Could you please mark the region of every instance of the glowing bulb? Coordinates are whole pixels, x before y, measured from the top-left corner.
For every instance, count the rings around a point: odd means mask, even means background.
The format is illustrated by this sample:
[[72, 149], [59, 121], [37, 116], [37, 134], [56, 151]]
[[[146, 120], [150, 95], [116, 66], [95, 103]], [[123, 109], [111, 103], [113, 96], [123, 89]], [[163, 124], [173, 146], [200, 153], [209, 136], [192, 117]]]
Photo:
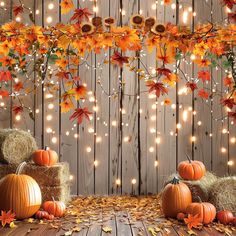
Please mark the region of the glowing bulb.
[[127, 136], [125, 137], [124, 138], [124, 142], [127, 142], [131, 139], [129, 138], [131, 137]]
[[54, 131], [50, 128], [47, 128], [46, 131], [48, 133], [52, 133]]
[[199, 121], [197, 122], [198, 126], [201, 126], [203, 124], [201, 123], [203, 122]]
[[157, 144], [160, 144], [161, 142], [161, 138], [159, 137], [157, 137], [155, 141], [156, 141]]
[[69, 136], [70, 132], [68, 131], [66, 131], [66, 136]]
[[123, 10], [121, 12], [124, 17], [126, 13], [126, 12], [127, 11]]
[[53, 115], [47, 115], [46, 119], [49, 121], [51, 121], [53, 117], [51, 116]]
[[198, 114], [197, 113], [194, 109], [193, 114], [194, 115]]
[[136, 179], [132, 179], [131, 181], [132, 185], [135, 185], [137, 183]]
[[50, 103], [49, 105], [48, 103], [48, 109], [53, 109], [54, 108], [54, 104]]
[[39, 15], [40, 11], [37, 9], [35, 12], [36, 15]]
[[74, 138], [78, 138], [79, 135], [76, 133], [75, 135], [74, 133]]
[[184, 24], [187, 24], [188, 20], [188, 11], [184, 11], [183, 14], [182, 19]]
[[158, 165], [158, 161], [155, 161], [154, 164], [155, 167], [159, 166]]
[[177, 129], [180, 129], [182, 126], [179, 122], [176, 126]]
[[126, 112], [124, 108], [121, 110], [121, 112], [123, 115], [127, 113]]
[[233, 136], [230, 140], [231, 143], [236, 143], [236, 138], [234, 137]]
[[49, 3], [48, 5], [48, 9], [51, 10], [54, 8], [54, 4], [53, 3]]
[[196, 137], [194, 136], [191, 137], [191, 142], [196, 142]]
[[19, 16], [18, 16], [14, 19], [18, 22], [22, 21], [21, 20], [21, 17]]
[[152, 152], [150, 153], [154, 152], [155, 148], [154, 150], [154, 147], [150, 147], [149, 150], [149, 152]]
[[98, 165], [98, 161], [96, 159], [94, 162], [94, 166], [97, 167]]
[[48, 94], [45, 95], [45, 98], [50, 99], [48, 98], [53, 98], [53, 94], [48, 93]]
[[99, 135], [99, 137], [96, 137], [96, 142], [99, 143], [100, 143], [102, 139]]
[[69, 178], [70, 180], [71, 182], [74, 178], [73, 174], [72, 176], [71, 174]]
[[230, 8], [226, 7], [226, 11], [227, 13], [231, 13], [232, 12]]
[[117, 122], [115, 120], [113, 121], [112, 121], [111, 125], [112, 123], [112, 126], [116, 127], [117, 126]]
[[152, 4], [151, 8], [153, 9], [151, 10], [156, 10], [157, 7], [156, 4]]
[[5, 105], [4, 101], [3, 103], [2, 101], [0, 104], [1, 107], [4, 107]]
[[172, 131], [170, 131], [170, 135], [173, 136], [174, 134], [174, 132]]
[[16, 121], [20, 121], [21, 120], [21, 116], [19, 114], [15, 116]]
[[55, 143], [53, 144], [57, 143], [57, 138], [56, 137], [52, 137], [51, 141], [53, 142], [51, 143]]
[[196, 58], [197, 57], [193, 54], [191, 54], [190, 58], [193, 62]]
[[148, 95], [149, 99], [157, 98], [156, 97], [156, 95], [151, 93], [151, 94]]
[[39, 113], [39, 109], [36, 109], [35, 112], [36, 113], [38, 114]]
[[18, 80], [20, 79], [16, 78], [14, 79], [15, 83], [18, 83], [20, 81]]
[[120, 179], [116, 179], [116, 185], [119, 185], [117, 186], [121, 185], [121, 180]]
[[222, 133], [225, 134], [228, 132], [227, 129], [223, 128], [225, 129], [222, 129]]
[[89, 154], [92, 150], [91, 147], [87, 147], [86, 150]]
[[46, 18], [46, 22], [50, 24], [51, 22], [52, 24], [53, 18], [50, 16], [49, 16]]
[[94, 133], [94, 129], [91, 127], [89, 128], [88, 129], [88, 133]]
[[96, 14], [98, 12], [98, 8], [99, 7], [95, 6], [94, 5], [93, 10]]
[[193, 16], [196, 17], [197, 13], [195, 12], [193, 12]]
[[227, 149], [223, 147], [222, 146], [221, 151], [222, 153], [226, 153], [227, 151]]
[[176, 4], [174, 3], [172, 3], [171, 6], [172, 9], [176, 9]]
[[150, 133], [155, 133], [156, 131], [156, 129], [154, 128], [150, 128]]
[[228, 161], [227, 163], [229, 166], [233, 166], [234, 162], [231, 160], [232, 161]]
[[98, 107], [96, 106], [94, 106], [93, 109], [96, 113], [98, 111]]
[[188, 112], [189, 111], [185, 110], [184, 109], [182, 118], [185, 123], [188, 119]]
[[94, 97], [90, 97], [89, 100], [91, 102], [95, 102], [95, 98]]
[[188, 10], [190, 12], [192, 12], [193, 8], [192, 10], [192, 7], [189, 7]]
[[151, 120], [154, 121], [156, 120], [156, 116], [154, 114], [152, 117], [151, 115]]
[[4, 7], [5, 6], [5, 2], [1, 1], [0, 4], [1, 7]]
[[171, 107], [172, 109], [176, 109], [176, 104], [172, 104]]

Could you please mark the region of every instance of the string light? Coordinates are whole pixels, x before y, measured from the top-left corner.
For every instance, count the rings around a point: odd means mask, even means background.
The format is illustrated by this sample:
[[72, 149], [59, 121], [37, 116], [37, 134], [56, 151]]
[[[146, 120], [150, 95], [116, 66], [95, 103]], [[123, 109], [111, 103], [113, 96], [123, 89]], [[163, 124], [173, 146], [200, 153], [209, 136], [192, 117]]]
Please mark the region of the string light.
[[49, 3], [48, 5], [48, 9], [51, 10], [54, 8], [54, 4], [53, 3]]
[[222, 153], [226, 153], [227, 151], [228, 150], [224, 147], [222, 147], [221, 150]]
[[96, 159], [94, 162], [94, 166], [97, 167], [98, 165], [98, 161]]
[[230, 141], [232, 144], [236, 143], [236, 137], [232, 137], [231, 136]]
[[155, 161], [154, 164], [155, 167], [159, 166], [158, 165], [158, 161]]
[[5, 6], [5, 2], [1, 1], [0, 4], [1, 7], [4, 7]]
[[15, 116], [15, 120], [18, 121], [22, 120], [21, 119], [21, 114], [20, 116], [19, 114]]
[[55, 143], [53, 144], [57, 143], [57, 138], [56, 137], [52, 137], [51, 141], [53, 142], [51, 143]]
[[132, 185], [134, 185], [138, 182], [137, 181], [134, 177], [131, 181]]
[[149, 152], [153, 153], [155, 149], [153, 148], [155, 147], [150, 147], [149, 150]]
[[232, 161], [228, 161], [227, 163], [229, 166], [233, 166], [234, 164], [235, 163], [231, 160]]
[[51, 22], [52, 24], [53, 18], [50, 16], [49, 16], [46, 18], [46, 22], [50, 24]]
[[121, 180], [120, 179], [116, 179], [115, 183], [116, 183], [117, 186], [120, 186], [121, 184]]
[[89, 154], [92, 150], [91, 147], [87, 147], [86, 150]]

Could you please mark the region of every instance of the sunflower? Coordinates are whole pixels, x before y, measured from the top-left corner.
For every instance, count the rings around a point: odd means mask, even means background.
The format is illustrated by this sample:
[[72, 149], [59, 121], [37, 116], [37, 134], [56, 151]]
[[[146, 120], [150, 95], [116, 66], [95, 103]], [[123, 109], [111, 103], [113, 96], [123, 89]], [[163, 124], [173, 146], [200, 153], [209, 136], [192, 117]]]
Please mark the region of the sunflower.
[[108, 27], [110, 27], [115, 24], [115, 19], [112, 17], [108, 17], [104, 19], [104, 25]]
[[165, 32], [166, 28], [163, 24], [157, 24], [153, 26], [152, 31], [157, 34], [161, 34]]
[[94, 27], [98, 28], [102, 26], [102, 18], [98, 16], [92, 18], [92, 23]]
[[82, 23], [81, 26], [81, 30], [82, 34], [90, 34], [94, 32], [94, 27], [91, 23], [85, 22], [87, 23]]
[[149, 17], [145, 19], [145, 29], [146, 31], [150, 31], [153, 26], [155, 25], [156, 21], [154, 17]]
[[135, 27], [139, 27], [139, 28], [143, 26], [144, 24], [144, 17], [140, 15], [136, 14], [138, 15], [133, 15], [130, 20], [131, 25]]

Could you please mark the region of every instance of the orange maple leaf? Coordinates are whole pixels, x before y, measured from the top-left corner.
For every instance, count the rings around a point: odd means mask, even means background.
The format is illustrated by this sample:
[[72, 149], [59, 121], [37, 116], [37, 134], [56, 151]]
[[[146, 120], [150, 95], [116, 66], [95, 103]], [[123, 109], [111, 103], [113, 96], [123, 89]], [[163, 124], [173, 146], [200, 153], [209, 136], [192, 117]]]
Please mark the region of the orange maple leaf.
[[73, 89], [74, 95], [76, 100], [82, 99], [86, 97], [87, 92], [87, 88], [86, 87], [82, 85], [78, 85], [77, 87]]
[[208, 91], [207, 93], [204, 89], [200, 89], [198, 92], [198, 96], [205, 99], [208, 99], [209, 96]]
[[16, 83], [13, 87], [15, 92], [16, 91], [19, 92], [22, 88], [23, 90], [23, 86], [22, 82], [20, 82]]
[[64, 100], [64, 101], [60, 103], [61, 108], [61, 112], [64, 113], [68, 112], [69, 111], [73, 108], [74, 108], [74, 106], [71, 100], [70, 99], [68, 100]]
[[201, 70], [203, 71], [199, 71], [198, 74], [198, 78], [202, 80], [203, 82], [208, 81], [210, 81], [211, 77], [209, 76], [211, 76], [209, 71], [207, 71]]
[[71, 17], [70, 21], [77, 20], [78, 23], [80, 23], [84, 20], [89, 21], [89, 17], [92, 16], [92, 15], [89, 10], [88, 8], [79, 8], [74, 11], [74, 15]]
[[157, 97], [160, 97], [161, 93], [162, 95], [167, 94], [168, 94], [168, 89], [164, 87], [164, 84], [160, 82], [150, 81], [149, 80], [146, 84], [148, 88], [149, 86], [149, 93], [150, 93], [154, 91], [155, 91], [155, 93]]
[[9, 96], [9, 92], [6, 90], [0, 89], [0, 98], [3, 97], [1, 98], [8, 97]]
[[196, 59], [195, 62], [199, 67], [206, 67], [210, 65], [211, 63], [209, 60], [205, 59]]
[[12, 211], [10, 210], [8, 212], [4, 211], [1, 211], [1, 213], [0, 220], [3, 227], [7, 224], [9, 224], [14, 221], [15, 218], [15, 214], [10, 212]]
[[74, 8], [74, 4], [72, 0], [63, 0], [60, 5], [61, 5], [61, 13], [64, 14], [68, 13], [69, 12]]
[[198, 214], [193, 216], [194, 215], [188, 214], [188, 218], [184, 218], [184, 221], [188, 228], [189, 229], [191, 230], [193, 228], [197, 228], [197, 227], [202, 225], [201, 223], [201, 219]]

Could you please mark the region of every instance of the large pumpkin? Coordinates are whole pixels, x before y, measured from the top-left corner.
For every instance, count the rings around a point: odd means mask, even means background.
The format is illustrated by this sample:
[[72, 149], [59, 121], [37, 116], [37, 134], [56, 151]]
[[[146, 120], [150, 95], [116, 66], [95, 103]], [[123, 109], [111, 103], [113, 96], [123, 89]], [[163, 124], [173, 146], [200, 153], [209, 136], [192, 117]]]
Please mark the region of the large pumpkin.
[[58, 162], [58, 156], [56, 152], [52, 150], [48, 149], [48, 147], [44, 147], [46, 148], [42, 150], [38, 150], [33, 153], [32, 156], [33, 161], [38, 165], [43, 166], [51, 166]]
[[189, 158], [188, 154], [187, 156], [188, 160], [187, 161], [183, 161], [179, 163], [178, 168], [179, 175], [185, 180], [198, 180], [202, 178], [205, 175], [206, 171], [205, 165], [202, 162], [198, 161], [193, 161]]
[[192, 204], [192, 196], [190, 190], [186, 184], [179, 182], [179, 179], [175, 176], [171, 182], [172, 183], [167, 184], [164, 189], [162, 193], [162, 208], [163, 212], [166, 217], [171, 217], [175, 218], [179, 212], [185, 212], [187, 207], [191, 202]]
[[62, 217], [64, 214], [66, 207], [64, 203], [60, 201], [55, 201], [53, 198], [53, 201], [47, 201], [43, 203], [43, 209], [49, 213], [50, 214], [54, 215], [56, 217]]
[[215, 219], [216, 215], [216, 208], [211, 203], [207, 202], [201, 202], [202, 201], [198, 202], [192, 203], [187, 207], [186, 212], [187, 214], [196, 215], [198, 215], [200, 219], [201, 223], [205, 224], [209, 224], [210, 223]]
[[31, 177], [27, 175], [20, 174], [23, 167], [26, 163], [21, 163], [18, 167], [15, 174], [9, 174], [0, 180], [0, 210], [4, 210], [6, 211], [10, 210], [16, 214], [16, 219], [23, 219], [28, 218], [34, 215], [39, 209], [42, 201], [41, 192], [39, 186], [35, 180]]

